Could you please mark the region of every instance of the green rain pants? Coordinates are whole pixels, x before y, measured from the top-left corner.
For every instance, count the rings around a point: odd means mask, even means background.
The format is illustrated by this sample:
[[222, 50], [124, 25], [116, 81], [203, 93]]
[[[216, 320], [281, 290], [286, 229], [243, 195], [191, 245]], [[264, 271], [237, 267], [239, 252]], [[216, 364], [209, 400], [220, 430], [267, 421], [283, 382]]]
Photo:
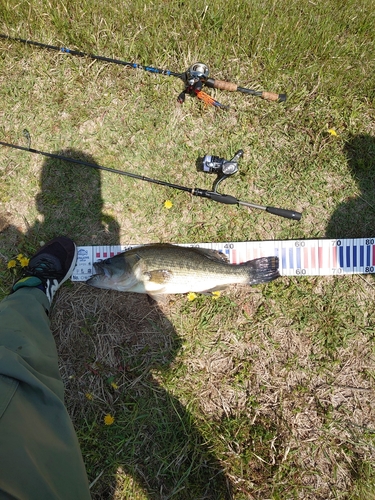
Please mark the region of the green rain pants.
[[0, 499], [54, 500], [52, 499], [81, 500], [91, 499], [85, 468], [75, 430], [63, 402], [64, 388], [59, 372], [56, 346], [50, 327], [48, 316], [49, 302], [45, 294], [40, 289], [24, 287], [7, 297], [0, 303]]

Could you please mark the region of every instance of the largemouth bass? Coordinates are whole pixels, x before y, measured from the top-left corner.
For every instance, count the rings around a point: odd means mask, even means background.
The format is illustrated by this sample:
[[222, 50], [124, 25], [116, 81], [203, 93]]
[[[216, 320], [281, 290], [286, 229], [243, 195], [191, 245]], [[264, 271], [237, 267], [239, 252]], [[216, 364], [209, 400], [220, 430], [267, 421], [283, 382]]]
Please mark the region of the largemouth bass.
[[279, 277], [279, 261], [277, 256], [259, 258], [237, 265], [229, 264], [225, 255], [217, 251], [199, 248], [184, 247], [167, 244], [152, 244], [135, 248], [94, 264], [96, 274], [85, 282], [89, 285], [100, 288], [131, 292], [146, 293], [155, 298], [167, 294], [178, 294], [192, 292], [203, 293], [224, 289], [233, 284], [254, 285], [271, 281]]

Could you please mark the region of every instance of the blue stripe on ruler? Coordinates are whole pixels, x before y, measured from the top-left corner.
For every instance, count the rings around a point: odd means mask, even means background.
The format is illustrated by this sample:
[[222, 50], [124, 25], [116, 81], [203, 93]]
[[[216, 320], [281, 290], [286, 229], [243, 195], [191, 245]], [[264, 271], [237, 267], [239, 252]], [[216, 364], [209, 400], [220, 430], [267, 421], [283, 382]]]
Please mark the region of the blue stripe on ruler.
[[293, 248], [291, 248], [293, 247], [289, 248], [289, 268], [292, 269], [294, 267], [293, 262]]
[[357, 245], [353, 245], [353, 267], [357, 267]]
[[351, 248], [352, 247], [348, 246], [346, 248], [346, 267], [350, 267], [351, 263], [350, 265], [351, 257]]
[[343, 250], [344, 250], [342, 246], [340, 246], [339, 249], [339, 267], [344, 267], [344, 257], [343, 259], [344, 254]]
[[370, 266], [371, 264], [371, 255], [370, 251], [371, 249], [369, 245], [366, 248], [366, 266]]
[[364, 246], [362, 245], [360, 245], [360, 267], [364, 267]]
[[297, 269], [301, 269], [301, 250], [298, 246], [298, 248], [296, 248], [296, 267]]

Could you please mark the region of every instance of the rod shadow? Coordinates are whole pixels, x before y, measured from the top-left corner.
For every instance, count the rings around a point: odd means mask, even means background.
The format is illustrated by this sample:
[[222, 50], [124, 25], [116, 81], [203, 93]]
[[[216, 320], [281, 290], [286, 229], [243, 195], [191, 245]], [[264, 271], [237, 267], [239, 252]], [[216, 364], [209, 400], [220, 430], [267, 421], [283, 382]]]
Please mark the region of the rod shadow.
[[375, 203], [374, 199], [375, 187], [375, 138], [369, 135], [354, 135], [345, 143], [345, 151], [350, 172], [357, 183], [359, 193], [357, 197], [345, 200], [336, 210], [333, 214], [326, 228], [326, 236], [330, 238], [361, 238], [374, 236], [375, 230]]

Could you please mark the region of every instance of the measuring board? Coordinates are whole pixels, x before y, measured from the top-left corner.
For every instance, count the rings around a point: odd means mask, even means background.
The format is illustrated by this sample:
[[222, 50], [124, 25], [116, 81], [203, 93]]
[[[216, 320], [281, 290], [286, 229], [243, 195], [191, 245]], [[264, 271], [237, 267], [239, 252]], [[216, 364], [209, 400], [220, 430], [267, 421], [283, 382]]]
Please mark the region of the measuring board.
[[[353, 274], [366, 274], [375, 273], [375, 237], [369, 238], [347, 239], [319, 239], [285, 240], [236, 242], [180, 244], [180, 246], [211, 249], [220, 251], [226, 255], [231, 264], [239, 264], [243, 262], [261, 257], [272, 256], [278, 256], [280, 260], [280, 275], [285, 276], [319, 276]], [[78, 246], [78, 260], [72, 276], [72, 281], [85, 281], [94, 274], [93, 263], [116, 255], [141, 245], [118, 245], [114, 246]]]

